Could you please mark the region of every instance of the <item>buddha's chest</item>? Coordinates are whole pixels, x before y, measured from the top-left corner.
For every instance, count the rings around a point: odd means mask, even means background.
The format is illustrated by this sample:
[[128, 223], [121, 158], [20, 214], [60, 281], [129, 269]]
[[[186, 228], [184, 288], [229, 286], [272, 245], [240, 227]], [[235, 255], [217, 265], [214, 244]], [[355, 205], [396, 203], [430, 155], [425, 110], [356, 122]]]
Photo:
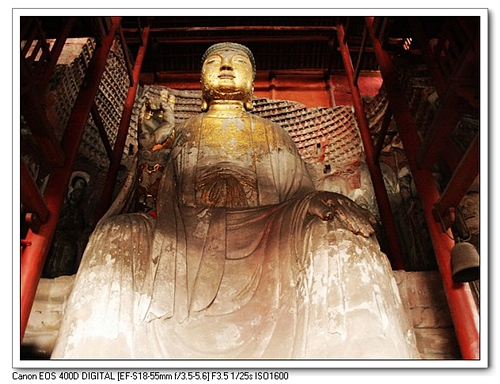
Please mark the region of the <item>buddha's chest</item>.
[[177, 173], [182, 191], [183, 202], [189, 206], [247, 207], [261, 205], [264, 197], [270, 193], [263, 191], [270, 188], [275, 193], [270, 157], [271, 153], [265, 130], [253, 122], [249, 117], [238, 119], [203, 119], [203, 126], [192, 135], [177, 158]]
[[196, 137], [197, 141], [193, 143], [197, 150], [197, 162], [208, 163], [231, 161], [238, 163], [242, 166], [251, 166], [255, 160], [256, 157], [268, 152], [269, 148], [261, 130], [247, 115], [246, 117], [236, 118], [216, 119], [208, 117], [204, 119]]

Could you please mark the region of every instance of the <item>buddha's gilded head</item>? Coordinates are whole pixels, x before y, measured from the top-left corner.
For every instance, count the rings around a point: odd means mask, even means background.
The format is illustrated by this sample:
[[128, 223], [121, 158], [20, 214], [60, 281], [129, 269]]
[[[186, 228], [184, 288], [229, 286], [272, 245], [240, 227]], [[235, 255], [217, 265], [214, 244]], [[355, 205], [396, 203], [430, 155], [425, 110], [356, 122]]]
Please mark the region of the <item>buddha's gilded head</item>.
[[201, 83], [202, 93], [202, 110], [207, 110], [210, 104], [215, 101], [241, 101], [247, 110], [252, 110], [253, 84], [256, 74], [256, 70], [254, 58], [250, 50], [246, 47], [240, 44], [226, 42], [213, 45], [207, 49], [202, 59]]

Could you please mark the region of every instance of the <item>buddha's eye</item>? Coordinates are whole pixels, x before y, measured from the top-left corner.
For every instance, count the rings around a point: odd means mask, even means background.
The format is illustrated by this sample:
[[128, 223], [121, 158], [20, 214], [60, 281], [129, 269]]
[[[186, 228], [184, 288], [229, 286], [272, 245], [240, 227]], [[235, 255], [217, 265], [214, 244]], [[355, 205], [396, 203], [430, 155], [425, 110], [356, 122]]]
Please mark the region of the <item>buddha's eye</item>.
[[238, 56], [234, 58], [234, 61], [240, 63], [248, 63], [247, 59], [243, 57], [238, 57]]
[[219, 62], [221, 60], [217, 57], [210, 57], [212, 58], [208, 58], [205, 62], [205, 64], [211, 64]]

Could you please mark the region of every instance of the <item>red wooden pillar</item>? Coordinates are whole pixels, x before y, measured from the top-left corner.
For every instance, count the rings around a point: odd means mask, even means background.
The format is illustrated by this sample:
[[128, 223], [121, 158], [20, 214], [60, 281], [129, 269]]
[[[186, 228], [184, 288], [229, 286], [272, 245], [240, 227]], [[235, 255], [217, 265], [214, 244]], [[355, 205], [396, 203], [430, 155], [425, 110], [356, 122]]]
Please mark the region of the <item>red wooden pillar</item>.
[[449, 210], [458, 206], [462, 199], [466, 194], [479, 173], [480, 150], [479, 141], [479, 135], [476, 135], [455, 171], [435, 206], [436, 213], [441, 218], [446, 229], [452, 225], [449, 215]]
[[25, 241], [29, 244], [22, 249], [20, 263], [20, 283], [21, 287], [20, 310], [21, 331], [20, 336], [22, 342], [28, 321], [41, 274], [52, 240], [63, 203], [65, 198], [73, 167], [92, 105], [105, 67], [108, 54], [112, 46], [116, 31], [121, 21], [121, 17], [112, 17], [113, 24], [107, 37], [103, 40], [102, 45], [96, 47], [70, 117], [62, 139], [61, 144], [65, 157], [65, 161], [62, 167], [56, 168], [52, 171], [44, 196], [49, 213], [47, 221], [42, 225], [37, 233], [30, 230], [27, 235]]
[[348, 47], [345, 41], [345, 35], [343, 26], [340, 23], [337, 27], [337, 34], [341, 53], [348, 82], [351, 89], [356, 118], [358, 123], [366, 157], [366, 161], [371, 177], [380, 214], [389, 247], [388, 256], [393, 269], [405, 269], [404, 262], [402, 258], [403, 253], [399, 240], [390, 202], [388, 197], [381, 170], [376, 161], [374, 147], [365, 113], [363, 104], [359, 89], [355, 83], [355, 75]]
[[96, 222], [105, 214], [111, 203], [118, 172], [128, 132], [138, 86], [143, 61], [145, 56], [150, 27], [148, 26], [143, 29], [142, 37], [143, 45], [139, 48], [133, 70], [132, 79], [132, 83], [129, 88], [122, 115], [119, 128], [113, 149], [112, 157], [104, 186], [100, 203], [96, 216]]
[[455, 242], [450, 238], [451, 234], [443, 232], [440, 223], [435, 220], [433, 213], [434, 206], [440, 197], [430, 170], [419, 170], [417, 164], [417, 157], [421, 143], [416, 130], [415, 123], [407, 106], [398, 81], [397, 74], [390, 55], [382, 49], [381, 42], [376, 36], [373, 29], [373, 17], [365, 17], [366, 23], [379, 65], [387, 92], [390, 106], [397, 124], [400, 136], [403, 143], [409, 164], [422, 205], [435, 253], [454, 324], [457, 337], [463, 358], [468, 359], [479, 359], [479, 313], [472, 294], [468, 284], [454, 283], [451, 276], [450, 253]]

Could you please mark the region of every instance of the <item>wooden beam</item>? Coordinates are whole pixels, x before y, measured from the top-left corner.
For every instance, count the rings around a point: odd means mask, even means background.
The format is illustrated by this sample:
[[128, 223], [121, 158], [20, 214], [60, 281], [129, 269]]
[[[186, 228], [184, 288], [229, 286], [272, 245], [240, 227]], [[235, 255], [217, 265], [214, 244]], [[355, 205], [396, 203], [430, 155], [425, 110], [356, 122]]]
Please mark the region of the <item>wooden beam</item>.
[[431, 169], [440, 154], [447, 150], [447, 145], [453, 131], [456, 127], [459, 121], [461, 116], [469, 110], [468, 105], [463, 98], [459, 97], [455, 92], [449, 91], [445, 96], [440, 107], [438, 109], [435, 117], [431, 124], [423, 141], [417, 157], [417, 164], [420, 169]]
[[[32, 134], [32, 137], [42, 157], [53, 167], [59, 167], [63, 165], [64, 161], [64, 153], [54, 132], [54, 125], [59, 121], [49, 121], [46, 111], [45, 98], [43, 94], [34, 83], [29, 83], [29, 77], [25, 77], [20, 81], [26, 85], [21, 95], [21, 113], [25, 119]], [[21, 76], [23, 77], [29, 70], [23, 59], [21, 57]]]
[[[45, 40], [44, 34], [37, 18], [33, 18], [26, 24], [33, 27], [32, 34], [21, 51], [20, 65], [21, 71], [21, 112], [29, 126], [33, 139], [37, 145], [41, 155], [51, 166], [56, 167], [62, 166], [64, 159], [64, 155], [54, 131], [55, 127], [60, 121], [50, 121], [47, 115], [45, 97], [47, 85], [72, 26], [75, 18], [71, 16], [63, 27], [51, 51]], [[38, 44], [28, 58], [27, 56], [34, 39], [38, 39]], [[42, 56], [38, 58], [38, 50], [43, 48]]]
[[463, 153], [458, 147], [451, 137], [449, 137], [445, 146], [446, 150], [440, 153], [440, 156], [444, 161], [449, 168], [452, 174], [454, 173], [463, 157]]
[[398, 73], [388, 52], [383, 49], [381, 42], [376, 36], [373, 27], [373, 17], [365, 17], [371, 41], [375, 49], [377, 59], [387, 92], [391, 108], [393, 112], [407, 157], [424, 213], [448, 302], [461, 352], [464, 359], [479, 359], [479, 313], [474, 298], [468, 285], [461, 283], [455, 283], [452, 278], [450, 258], [452, 248], [455, 244], [449, 232], [443, 232], [441, 225], [434, 217], [434, 206], [439, 198], [439, 193], [430, 170], [423, 170], [419, 169], [416, 162], [417, 152], [420, 145], [420, 141], [413, 118], [408, 108], [398, 80]]
[[21, 156], [21, 165], [20, 170], [21, 182], [21, 186], [20, 190], [21, 194], [21, 202], [27, 213], [35, 213], [40, 220], [41, 223], [46, 222], [49, 214], [47, 206], [25, 162]]
[[133, 81], [129, 89], [123, 110], [120, 124], [114, 145], [110, 164], [103, 189], [101, 200], [96, 213], [96, 221], [100, 219], [105, 213], [111, 204], [114, 189], [116, 185], [116, 180], [123, 153], [135, 101], [142, 65], [145, 55], [147, 46], [149, 31], [149, 26], [145, 26], [143, 33], [143, 40], [145, 44], [141, 46], [138, 52], [133, 71]]
[[[193, 27], [175, 27], [153, 28], [150, 29], [150, 34], [154, 34], [163, 33], [167, 35], [174, 33], [188, 33], [211, 32], [240, 31], [249, 32], [247, 31], [262, 32], [294, 32], [292, 31], [301, 32], [336, 32], [336, 26], [309, 26], [305, 25], [299, 26], [280, 26], [264, 25], [260, 26], [244, 25], [238, 25], [236, 26], [221, 26], [199, 27], [191, 26]], [[124, 33], [138, 34], [138, 28], [123, 28]]]
[[352, 95], [356, 118], [359, 128], [364, 148], [366, 163], [369, 170], [382, 223], [387, 240], [389, 248], [387, 253], [393, 269], [406, 269], [402, 258], [403, 252], [397, 233], [397, 228], [395, 224], [390, 203], [380, 167], [374, 160], [374, 149], [370, 131], [366, 116], [364, 110], [364, 106], [359, 89], [354, 82], [354, 70], [349, 51], [345, 42], [345, 37], [343, 27], [340, 23], [337, 28], [338, 39], [346, 74]]
[[120, 41], [122, 45], [122, 49], [124, 54], [125, 61], [129, 78], [130, 84], [133, 84], [133, 71], [131, 61], [127, 44], [123, 32], [123, 30], [120, 26], [119, 33]]
[[420, 47], [423, 59], [429, 73], [432, 79], [432, 82], [440, 98], [442, 98], [445, 96], [446, 88], [446, 84], [442, 74], [437, 63], [433, 58], [433, 53], [429, 44], [430, 38], [433, 36], [427, 36], [427, 35], [419, 17], [409, 17], [408, 19], [410, 26], [412, 30], [415, 35], [415, 40], [421, 42], [421, 46]]
[[[327, 42], [329, 39], [329, 35], [316, 35], [294, 36], [238, 36], [226, 35], [224, 36], [186, 37], [159, 36], [155, 36], [155, 41], [159, 44], [195, 44], [199, 43], [204, 44], [211, 44], [229, 40], [235, 42], [241, 43], [245, 42], [250, 43], [273, 42], [289, 43], [304, 42], [323, 41]], [[126, 41], [130, 44], [140, 44], [140, 39], [136, 37], [126, 37]]]
[[112, 149], [106, 132], [96, 104], [94, 100], [91, 109], [91, 114], [95, 124], [98, 129], [99, 134], [104, 147], [110, 161], [112, 160]]
[[357, 83], [359, 75], [361, 68], [361, 62], [365, 51], [367, 38], [367, 33], [366, 26], [364, 26], [362, 36], [361, 46], [360, 46], [356, 65], [355, 70], [354, 79], [354, 83], [357, 87]]
[[479, 174], [479, 161], [480, 156], [479, 139], [479, 135], [477, 135], [471, 143], [465, 155], [459, 164], [448, 184], [446, 188], [440, 197], [436, 204], [436, 213], [443, 219], [443, 223], [446, 229], [450, 227], [452, 223], [451, 219], [447, 216], [450, 208], [456, 208], [468, 191], [470, 187]]
[[385, 141], [392, 118], [392, 112], [389, 106], [388, 106], [383, 118], [382, 124], [377, 140], [375, 147], [374, 154], [374, 162], [378, 162], [381, 153], [384, 147]]
[[54, 44], [50, 52], [50, 55], [41, 75], [39, 82], [39, 86], [42, 92], [46, 92], [47, 85], [53, 73], [55, 67], [69, 35], [76, 19], [76, 17], [69, 17], [66, 21], [58, 35]]
[[52, 172], [45, 191], [45, 199], [49, 212], [48, 221], [41, 226], [39, 234], [29, 230], [25, 240], [30, 245], [23, 248], [21, 252], [20, 265], [21, 288], [20, 319], [21, 324], [20, 335], [22, 341], [25, 332], [42, 270], [52, 241], [59, 216], [67, 191], [67, 187], [70, 180], [72, 171], [94, 98], [95, 98], [106, 63], [109, 52], [114, 42], [114, 37], [121, 20], [121, 17], [113, 17], [113, 25], [108, 35], [104, 40], [102, 45], [96, 47], [72, 110], [62, 141], [65, 155], [65, 161], [62, 167], [55, 168]]

